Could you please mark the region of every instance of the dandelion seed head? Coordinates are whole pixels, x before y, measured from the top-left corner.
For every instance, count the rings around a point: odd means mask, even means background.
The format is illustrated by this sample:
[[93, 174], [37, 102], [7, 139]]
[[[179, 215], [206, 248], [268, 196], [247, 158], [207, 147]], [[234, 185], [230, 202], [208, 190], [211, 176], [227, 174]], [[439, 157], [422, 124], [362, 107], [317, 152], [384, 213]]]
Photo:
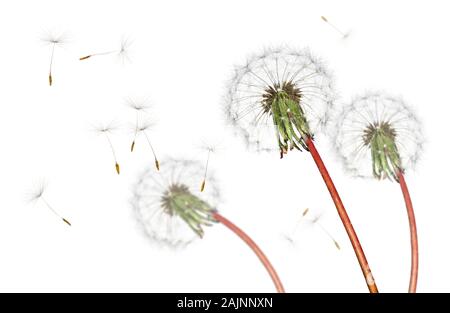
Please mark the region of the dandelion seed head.
[[424, 140], [421, 124], [412, 110], [401, 98], [378, 92], [369, 92], [364, 95], [356, 97], [350, 104], [346, 105], [336, 120], [334, 127], [336, 131], [334, 140], [335, 146], [346, 168], [352, 175], [360, 177], [375, 177], [379, 179], [387, 178], [396, 180], [398, 171], [403, 171], [414, 168], [422, 153]]
[[266, 151], [296, 149], [305, 148], [303, 138], [312, 137], [314, 133], [322, 129], [327, 119], [327, 114], [335, 99], [332, 76], [324, 66], [321, 60], [316, 57], [307, 49], [295, 50], [285, 47], [267, 48], [261, 53], [251, 56], [244, 65], [236, 67], [227, 88], [224, 109], [229, 124], [233, 126], [245, 141], [248, 147], [258, 151]]
[[139, 176], [138, 181], [134, 188], [132, 203], [136, 217], [149, 238], [161, 244], [172, 247], [183, 246], [204, 235], [204, 227], [212, 225], [215, 221], [211, 216], [221, 198], [218, 187], [213, 174], [209, 173], [208, 182], [208, 189], [201, 193], [198, 189], [198, 184], [203, 177], [204, 168], [202, 163], [188, 160], [172, 159], [167, 159], [162, 162], [163, 171], [155, 172], [147, 169]]

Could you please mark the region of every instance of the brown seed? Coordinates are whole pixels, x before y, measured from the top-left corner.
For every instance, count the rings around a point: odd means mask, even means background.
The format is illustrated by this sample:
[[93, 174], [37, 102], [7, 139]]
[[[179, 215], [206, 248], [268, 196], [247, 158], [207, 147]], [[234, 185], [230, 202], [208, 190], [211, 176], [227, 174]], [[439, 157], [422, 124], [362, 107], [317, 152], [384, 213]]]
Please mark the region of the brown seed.
[[62, 218], [63, 221], [70, 226], [72, 226], [70, 222], [64, 218]]
[[203, 192], [205, 188], [206, 181], [204, 179], [201, 185], [200, 191]]
[[341, 250], [340, 246], [336, 240], [334, 240], [334, 243], [338, 250]]
[[120, 167], [118, 163], [116, 163], [115, 166], [117, 174], [120, 174]]
[[82, 57], [78, 60], [85, 60], [91, 57], [91, 55], [86, 56]]

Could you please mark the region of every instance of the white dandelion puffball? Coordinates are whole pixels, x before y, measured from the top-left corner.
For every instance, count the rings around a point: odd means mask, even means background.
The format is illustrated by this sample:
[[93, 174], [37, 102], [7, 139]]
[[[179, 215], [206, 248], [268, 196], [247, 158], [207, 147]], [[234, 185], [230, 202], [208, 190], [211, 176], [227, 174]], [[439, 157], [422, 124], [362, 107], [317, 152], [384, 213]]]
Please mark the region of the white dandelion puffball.
[[[373, 151], [370, 142], [370, 135], [377, 129], [386, 130], [394, 144], [395, 152], [399, 157], [398, 170], [403, 171], [414, 167], [422, 153], [424, 141], [421, 124], [415, 115], [402, 99], [382, 93], [370, 92], [362, 96], [357, 97], [343, 109], [336, 122], [336, 129], [334, 142], [337, 150], [344, 163], [345, 168], [354, 176], [385, 178], [390, 173], [385, 173], [380, 177], [376, 172], [376, 164], [374, 164], [374, 153], [381, 153], [390, 147], [378, 147], [379, 151]], [[385, 165], [388, 170], [393, 166], [389, 158]]]
[[207, 179], [207, 187], [203, 192], [199, 191], [204, 177], [204, 164], [195, 161], [172, 159], [167, 159], [161, 162], [161, 172], [148, 169], [141, 174], [135, 187], [132, 202], [136, 217], [150, 239], [164, 245], [172, 247], [185, 246], [197, 238], [203, 236], [203, 227], [211, 225], [216, 221], [211, 217], [220, 199], [219, 190], [214, 176], [209, 172]]
[[[284, 92], [298, 106], [307, 126], [308, 131], [304, 133], [298, 128], [294, 128], [298, 138], [306, 138], [310, 137], [323, 126], [327, 118], [329, 110], [334, 100], [332, 78], [319, 59], [313, 56], [307, 49], [297, 50], [286, 48], [272, 48], [250, 57], [246, 64], [235, 68], [234, 74], [229, 84], [225, 98], [225, 111], [227, 119], [244, 139], [248, 147], [257, 151], [267, 151], [292, 149], [287, 142], [291, 135], [285, 135], [280, 144], [278, 140], [281, 136], [276, 125], [271, 102], [278, 93]], [[292, 113], [288, 107], [286, 111], [288, 115]], [[301, 145], [298, 139], [297, 144]]]

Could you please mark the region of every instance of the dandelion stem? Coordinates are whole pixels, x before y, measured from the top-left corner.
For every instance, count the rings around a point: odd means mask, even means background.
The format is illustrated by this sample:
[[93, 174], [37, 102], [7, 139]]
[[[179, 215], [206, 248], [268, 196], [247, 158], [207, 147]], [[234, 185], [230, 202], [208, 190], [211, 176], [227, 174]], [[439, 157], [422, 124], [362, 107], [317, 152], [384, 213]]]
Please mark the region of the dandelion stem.
[[418, 276], [418, 267], [419, 263], [418, 254], [418, 242], [417, 229], [415, 220], [415, 216], [412, 202], [406, 182], [402, 172], [398, 171], [397, 175], [399, 179], [399, 183], [403, 194], [408, 216], [410, 230], [411, 252], [411, 269], [410, 274], [409, 293], [415, 293], [416, 291]]
[[260, 260], [266, 269], [275, 285], [277, 292], [281, 293], [285, 292], [283, 285], [275, 270], [266, 256], [254, 241], [245, 233], [238, 227], [230, 221], [215, 211], [213, 214], [214, 219], [221, 223], [233, 232], [240, 238], [250, 247]]
[[322, 16], [321, 15], [321, 19], [330, 26], [344, 37], [346, 37], [346, 34], [343, 32], [328, 20], [326, 17]]
[[367, 284], [368, 288], [371, 293], [378, 293], [378, 290], [367, 260], [361, 245], [343, 204], [332, 180], [313, 142], [312, 138], [306, 138], [306, 144], [318, 168], [329, 191], [345, 229], [348, 235], [354, 250]]

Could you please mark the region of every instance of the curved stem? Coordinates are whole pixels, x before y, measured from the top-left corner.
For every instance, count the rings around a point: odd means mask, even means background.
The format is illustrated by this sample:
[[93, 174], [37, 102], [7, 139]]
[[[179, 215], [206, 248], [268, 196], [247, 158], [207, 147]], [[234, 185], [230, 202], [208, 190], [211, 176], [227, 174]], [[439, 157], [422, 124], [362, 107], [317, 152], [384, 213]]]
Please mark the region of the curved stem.
[[418, 242], [417, 229], [416, 225], [414, 212], [412, 203], [408, 189], [403, 173], [399, 171], [397, 174], [401, 188], [403, 194], [408, 216], [409, 222], [410, 231], [411, 251], [411, 269], [410, 274], [409, 293], [415, 293], [416, 291], [418, 276], [418, 266], [419, 262], [418, 255]]
[[260, 260], [266, 269], [275, 285], [277, 292], [281, 293], [285, 292], [283, 285], [275, 270], [266, 256], [258, 246], [247, 234], [234, 224], [230, 221], [215, 211], [213, 214], [214, 219], [221, 223], [233, 232], [240, 238], [250, 247]]
[[311, 138], [307, 138], [306, 143], [315, 162], [318, 168], [329, 191], [345, 229], [351, 242], [360, 266], [366, 281], [368, 288], [371, 293], [379, 293], [373, 276], [361, 245], [343, 204], [331, 178]]

